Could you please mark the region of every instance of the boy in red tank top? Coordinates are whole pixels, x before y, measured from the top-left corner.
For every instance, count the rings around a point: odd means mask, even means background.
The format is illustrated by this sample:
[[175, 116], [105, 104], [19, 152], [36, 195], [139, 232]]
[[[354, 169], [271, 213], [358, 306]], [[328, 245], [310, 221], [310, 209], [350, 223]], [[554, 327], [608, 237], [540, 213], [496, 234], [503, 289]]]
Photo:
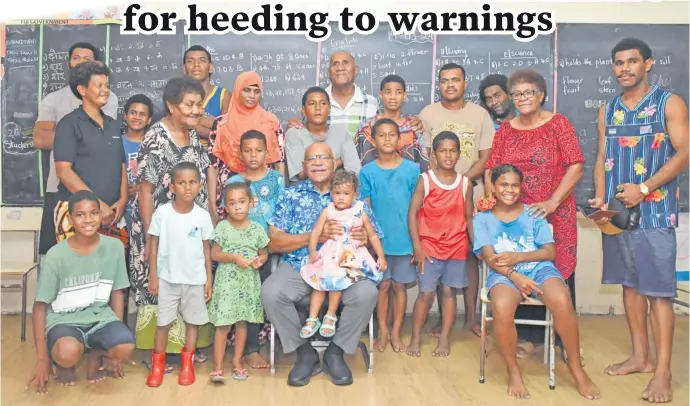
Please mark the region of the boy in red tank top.
[[442, 330], [438, 338], [438, 345], [431, 355], [436, 356], [447, 356], [450, 352], [449, 336], [455, 320], [456, 298], [457, 290], [468, 286], [466, 267], [466, 261], [472, 236], [473, 198], [470, 180], [455, 171], [455, 166], [459, 158], [460, 144], [458, 137], [451, 131], [442, 131], [433, 139], [433, 151], [436, 158], [437, 168], [421, 174], [411, 201], [408, 217], [409, 228], [414, 250], [414, 261], [417, 267], [419, 286], [419, 294], [414, 305], [412, 337], [406, 353], [412, 356], [420, 356], [421, 331], [434, 297], [436, 289], [440, 283], [442, 295], [439, 301], [442, 308]]

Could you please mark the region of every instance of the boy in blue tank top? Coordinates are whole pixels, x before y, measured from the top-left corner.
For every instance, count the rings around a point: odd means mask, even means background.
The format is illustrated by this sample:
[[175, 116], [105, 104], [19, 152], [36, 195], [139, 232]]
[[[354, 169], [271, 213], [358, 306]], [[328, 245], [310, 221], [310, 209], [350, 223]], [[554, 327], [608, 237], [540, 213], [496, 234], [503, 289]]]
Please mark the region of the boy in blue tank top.
[[[688, 116], [686, 103], [678, 96], [657, 86], [649, 86], [648, 75], [653, 65], [652, 52], [648, 45], [641, 40], [629, 38], [619, 42], [611, 51], [613, 71], [624, 92], [602, 107], [599, 113], [599, 149], [594, 171], [595, 197], [589, 203], [596, 208], [605, 208], [615, 199], [640, 212], [639, 225], [615, 235], [603, 235], [604, 265], [602, 284], [622, 284], [624, 305], [633, 343], [632, 356], [625, 361], [608, 366], [604, 372], [614, 376], [640, 372], [654, 374], [641, 398], [653, 403], [664, 403], [672, 401], [671, 374], [670, 367], [674, 325], [674, 315], [671, 299], [676, 297], [676, 234], [679, 193], [678, 176], [688, 165]], [[647, 328], [647, 305], [651, 308], [651, 319], [657, 360], [655, 364], [649, 352]], [[604, 225], [610, 219], [602, 219], [598, 223]]]

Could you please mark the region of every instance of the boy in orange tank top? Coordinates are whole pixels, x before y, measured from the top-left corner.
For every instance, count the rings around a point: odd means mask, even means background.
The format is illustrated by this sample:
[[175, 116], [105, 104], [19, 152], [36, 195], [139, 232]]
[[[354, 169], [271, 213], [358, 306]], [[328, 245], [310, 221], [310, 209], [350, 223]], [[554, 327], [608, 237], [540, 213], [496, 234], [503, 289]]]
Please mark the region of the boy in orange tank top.
[[421, 174], [411, 201], [408, 215], [409, 228], [414, 250], [414, 261], [417, 266], [419, 289], [413, 312], [413, 332], [406, 354], [420, 357], [421, 331], [434, 297], [436, 289], [440, 283], [442, 295], [439, 301], [442, 310], [442, 329], [438, 339], [438, 345], [431, 355], [442, 357], [450, 354], [449, 336], [455, 320], [456, 298], [457, 290], [468, 286], [466, 267], [466, 261], [472, 236], [473, 196], [470, 180], [454, 171], [459, 157], [460, 143], [457, 135], [449, 131], [442, 131], [433, 139], [433, 151], [436, 158], [437, 168]]

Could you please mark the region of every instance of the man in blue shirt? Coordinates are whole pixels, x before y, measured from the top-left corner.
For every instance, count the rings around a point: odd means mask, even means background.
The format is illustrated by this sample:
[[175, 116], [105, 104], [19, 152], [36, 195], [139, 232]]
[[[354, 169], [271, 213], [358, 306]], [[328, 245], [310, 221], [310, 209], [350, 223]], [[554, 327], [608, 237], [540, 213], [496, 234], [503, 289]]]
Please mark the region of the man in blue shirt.
[[[269, 221], [270, 252], [283, 253], [280, 265], [264, 283], [261, 292], [261, 300], [267, 316], [273, 323], [280, 337], [284, 352], [297, 351], [297, 360], [288, 377], [288, 384], [292, 386], [303, 386], [308, 384], [312, 376], [322, 372], [318, 354], [311, 346], [308, 339], [301, 339], [299, 333], [302, 326], [295, 304], [307, 303], [313, 289], [301, 278], [300, 267], [310, 259], [308, 247], [310, 234], [321, 213], [332, 201], [330, 190], [330, 181], [335, 169], [335, 161], [333, 153], [329, 146], [321, 142], [317, 142], [306, 148], [303, 165], [308, 179], [286, 189], [279, 199], [273, 216]], [[371, 316], [377, 301], [378, 293], [376, 286], [372, 281], [365, 279], [354, 284], [343, 292], [342, 301], [344, 308], [335, 334], [330, 345], [325, 352], [323, 368], [335, 385], [348, 385], [353, 382], [352, 374], [344, 360], [344, 353], [354, 354], [358, 346], [359, 338]], [[343, 230], [336, 221], [329, 221], [324, 228], [320, 243], [338, 236]], [[351, 237], [366, 244], [368, 238], [364, 228], [352, 228]], [[365, 209], [379, 238], [383, 237], [381, 230], [369, 206], [365, 202]]]
[[508, 79], [505, 75], [497, 74], [493, 74], [484, 78], [480, 83], [479, 89], [480, 101], [481, 106], [485, 108], [489, 113], [494, 122], [494, 126], [497, 131], [502, 123], [510, 120], [515, 117], [518, 113], [513, 104], [507, 86]]

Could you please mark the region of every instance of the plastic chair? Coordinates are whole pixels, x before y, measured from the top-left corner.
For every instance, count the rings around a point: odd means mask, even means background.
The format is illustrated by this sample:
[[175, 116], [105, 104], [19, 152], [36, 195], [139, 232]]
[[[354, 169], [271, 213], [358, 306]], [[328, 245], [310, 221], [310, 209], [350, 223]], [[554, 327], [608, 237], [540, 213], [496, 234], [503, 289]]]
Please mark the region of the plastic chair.
[[[366, 369], [368, 373], [372, 373], [374, 364], [374, 353], [373, 349], [374, 343], [374, 319], [373, 313], [368, 324], [369, 347], [362, 341], [359, 342], [358, 347], [362, 352]], [[270, 339], [270, 371], [271, 375], [275, 374], [275, 359], [276, 355], [275, 348], [275, 343], [276, 339], [275, 334], [275, 328], [272, 322], [271, 324]], [[321, 338], [317, 333], [310, 339], [310, 343], [315, 350], [324, 350], [329, 346], [330, 342], [329, 340]], [[270, 264], [270, 269], [271, 275], [277, 268], [280, 260], [280, 256], [272, 253], [269, 258]], [[326, 305], [327, 301], [323, 304]]]

